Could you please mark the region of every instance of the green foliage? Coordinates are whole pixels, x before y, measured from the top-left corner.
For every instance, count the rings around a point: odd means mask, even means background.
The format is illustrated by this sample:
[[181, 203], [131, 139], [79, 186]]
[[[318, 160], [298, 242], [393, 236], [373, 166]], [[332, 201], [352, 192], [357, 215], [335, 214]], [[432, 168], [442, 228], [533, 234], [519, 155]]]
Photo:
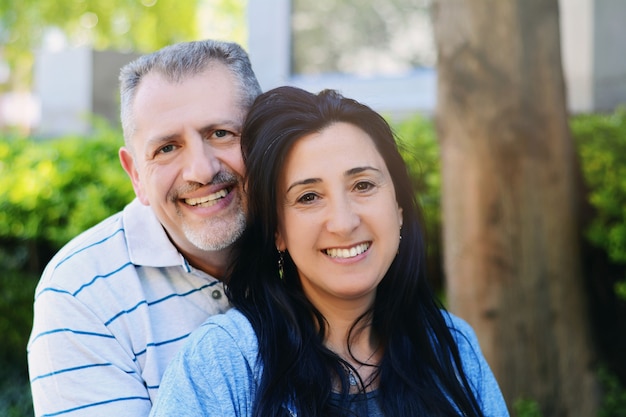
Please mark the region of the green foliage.
[[117, 152], [123, 141], [121, 133], [101, 124], [90, 137], [67, 137], [50, 140], [38, 140], [31, 138], [9, 137], [0, 139], [0, 271], [0, 332], [2, 339], [0, 346], [0, 416], [20, 417], [33, 415], [26, 365], [26, 346], [31, 327], [34, 289], [41, 271], [38, 267], [48, 260], [38, 254], [42, 247], [48, 247], [52, 253], [77, 234], [120, 209], [133, 198], [134, 193], [130, 182], [118, 161]]
[[0, 347], [0, 363], [6, 363], [25, 362], [26, 345], [32, 322], [32, 307], [34, 291], [38, 276], [12, 270], [7, 270], [3, 268], [3, 272], [0, 278], [0, 318], [0, 333], [4, 339]]
[[232, 41], [236, 42], [245, 47], [248, 35], [248, 28], [245, 23], [245, 19], [248, 0], [200, 0], [198, 7], [198, 13], [197, 17], [200, 22], [203, 37], [217, 39]]
[[440, 207], [440, 197], [441, 181], [439, 148], [432, 121], [419, 114], [404, 121], [394, 124], [394, 131], [398, 137], [401, 153], [408, 167], [416, 195], [423, 209], [427, 229], [431, 238], [436, 238], [439, 234], [439, 229], [441, 224]]
[[0, 0], [0, 44], [2, 48], [2, 58], [7, 61], [12, 71], [6, 90], [29, 85], [34, 58], [32, 52], [40, 48], [46, 31], [55, 28], [66, 36], [70, 45], [89, 45], [96, 49], [132, 50], [144, 53], [152, 51], [172, 43], [197, 39], [209, 33], [212, 37], [223, 36], [240, 42], [245, 39], [244, 21], [246, 2], [238, 0], [20, 0]]
[[[626, 107], [622, 107], [611, 114], [591, 114], [576, 116], [571, 121], [571, 126], [580, 157], [584, 176], [590, 191], [589, 202], [597, 212], [589, 227], [586, 234], [591, 243], [605, 250], [611, 260], [617, 263], [626, 263]], [[615, 290], [626, 298], [626, 284], [620, 283]]]
[[601, 408], [599, 412], [599, 417], [626, 417], [626, 388], [622, 385], [617, 377], [605, 368], [600, 368], [598, 372], [598, 378], [603, 388], [604, 392], [603, 400]]
[[2, 25], [9, 42], [32, 48], [37, 46], [46, 27], [52, 26], [62, 29], [70, 38], [79, 39], [91, 38], [94, 46], [98, 48], [106, 48], [112, 46], [148, 48], [160, 47], [176, 40], [194, 38], [198, 32], [198, 26], [195, 19], [196, 1], [162, 0], [110, 0], [106, 2], [95, 0], [60, 0], [55, 1], [37, 0], [24, 0], [17, 2], [9, 0], [8, 5], [5, 0], [0, 5], [2, 12]]
[[40, 140], [21, 138], [11, 138], [0, 141], [0, 237], [28, 240], [43, 240], [59, 246], [65, 243], [71, 238], [121, 208], [132, 199], [134, 194], [130, 182], [118, 161], [117, 152], [122, 141], [121, 133], [101, 125], [91, 137], [68, 137], [51, 140]]
[[513, 405], [514, 415], [517, 417], [542, 417], [542, 414], [539, 405], [536, 401], [525, 398], [520, 398], [515, 401]]
[[[14, 364], [2, 364], [3, 368], [3, 373], [0, 377], [0, 415], [4, 417], [32, 417], [34, 413], [33, 409], [29, 383], [27, 375], [21, 370], [17, 369]], [[21, 366], [22, 370], [26, 367]]]
[[3, 341], [0, 345], [0, 416], [19, 417], [33, 416], [32, 403], [26, 365], [26, 346], [32, 322], [32, 303], [35, 285], [38, 277], [4, 268], [6, 263], [0, 258], [0, 266], [4, 272], [0, 275], [0, 332], [3, 336]]

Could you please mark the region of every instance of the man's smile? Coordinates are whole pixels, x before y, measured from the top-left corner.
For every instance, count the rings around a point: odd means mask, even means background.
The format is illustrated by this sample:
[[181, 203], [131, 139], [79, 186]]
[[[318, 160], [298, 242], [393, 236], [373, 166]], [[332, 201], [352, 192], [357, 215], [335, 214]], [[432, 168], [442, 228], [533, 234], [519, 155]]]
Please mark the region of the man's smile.
[[187, 205], [194, 206], [205, 207], [209, 207], [217, 203], [218, 201], [227, 196], [231, 189], [230, 188], [226, 188], [218, 191], [209, 195], [197, 198], [193, 198], [183, 199], [183, 200]]

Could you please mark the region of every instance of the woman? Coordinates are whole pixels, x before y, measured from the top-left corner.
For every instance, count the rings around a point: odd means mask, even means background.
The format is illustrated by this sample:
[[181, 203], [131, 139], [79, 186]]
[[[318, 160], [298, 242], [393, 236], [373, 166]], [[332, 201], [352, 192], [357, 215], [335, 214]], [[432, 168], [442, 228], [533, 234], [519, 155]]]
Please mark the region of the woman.
[[505, 416], [509, 415], [496, 382], [481, 353], [470, 326], [441, 309], [426, 281], [423, 229], [407, 171], [387, 122], [370, 108], [329, 90], [316, 95], [295, 88], [281, 87], [261, 95], [251, 109], [242, 132], [242, 148], [247, 169], [248, 227], [238, 244], [229, 276], [228, 295], [235, 308], [222, 316], [210, 318], [193, 336], [165, 374], [153, 415], [264, 416]]

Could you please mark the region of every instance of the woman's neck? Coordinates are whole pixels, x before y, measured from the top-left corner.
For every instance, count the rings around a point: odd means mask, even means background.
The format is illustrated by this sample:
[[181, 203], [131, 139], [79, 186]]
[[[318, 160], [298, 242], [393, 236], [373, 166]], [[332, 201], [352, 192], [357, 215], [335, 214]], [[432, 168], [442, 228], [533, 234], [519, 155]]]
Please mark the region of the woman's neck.
[[[335, 303], [327, 305], [316, 305], [316, 307], [326, 320], [327, 324], [325, 344], [328, 348], [346, 360], [350, 362], [350, 351], [358, 359], [362, 359], [360, 353], [365, 353], [367, 358], [373, 345], [372, 340], [370, 305], [366, 305], [357, 303], [346, 302], [344, 303]], [[348, 342], [350, 342], [350, 349], [348, 349]]]

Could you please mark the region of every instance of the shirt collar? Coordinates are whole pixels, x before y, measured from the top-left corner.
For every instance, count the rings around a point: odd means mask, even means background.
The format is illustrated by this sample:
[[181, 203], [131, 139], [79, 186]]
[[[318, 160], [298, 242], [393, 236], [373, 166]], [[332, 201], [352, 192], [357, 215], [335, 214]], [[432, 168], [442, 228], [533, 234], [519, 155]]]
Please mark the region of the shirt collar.
[[181, 266], [189, 271], [189, 266], [183, 256], [172, 243], [166, 233], [163, 227], [155, 215], [151, 207], [143, 205], [138, 199], [134, 199], [131, 203], [126, 206], [123, 212], [123, 224], [125, 231], [130, 259], [133, 264], [142, 266], [159, 267]]

